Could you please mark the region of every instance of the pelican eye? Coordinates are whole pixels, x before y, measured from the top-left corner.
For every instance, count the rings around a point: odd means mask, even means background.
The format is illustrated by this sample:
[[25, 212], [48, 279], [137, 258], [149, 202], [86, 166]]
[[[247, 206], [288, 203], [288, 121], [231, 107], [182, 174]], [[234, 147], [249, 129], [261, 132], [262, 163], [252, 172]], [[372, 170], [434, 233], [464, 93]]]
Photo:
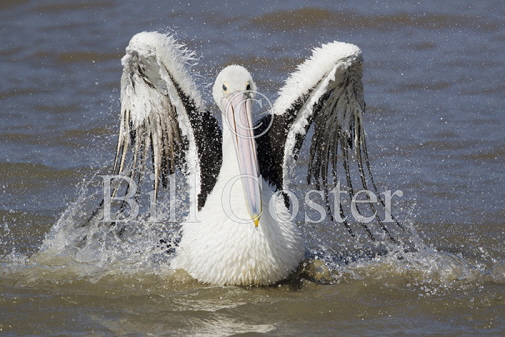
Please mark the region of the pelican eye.
[[246, 88], [247, 91], [251, 90], [251, 85], [248, 81], [247, 83]]
[[225, 82], [222, 86], [223, 91], [226, 93], [228, 92], [228, 84]]

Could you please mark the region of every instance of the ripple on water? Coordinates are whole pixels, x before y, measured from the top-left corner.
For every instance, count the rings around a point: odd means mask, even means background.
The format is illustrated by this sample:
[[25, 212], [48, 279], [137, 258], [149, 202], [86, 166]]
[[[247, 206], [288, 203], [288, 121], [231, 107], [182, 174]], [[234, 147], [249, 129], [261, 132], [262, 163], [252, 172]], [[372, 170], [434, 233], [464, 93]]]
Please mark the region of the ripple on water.
[[72, 2], [66, 2], [50, 4], [48, 3], [39, 3], [31, 9], [36, 13], [43, 12], [52, 12], [50, 13], [58, 12], [62, 12], [76, 10], [86, 10], [90, 9], [105, 10], [110, 7], [113, 7], [113, 3], [109, 1], [94, 0], [96, 1], [86, 1], [82, 2], [78, 1]]
[[258, 16], [251, 20], [252, 24], [270, 31], [290, 31], [298, 29], [306, 29], [331, 26], [341, 28], [375, 29], [382, 30], [394, 30], [408, 27], [430, 29], [452, 29], [456, 27], [463, 28], [468, 28], [480, 31], [498, 31], [501, 27], [499, 22], [484, 21], [479, 16], [439, 14], [426, 13], [422, 15], [396, 14], [390, 15], [364, 15], [353, 12], [343, 12], [331, 11], [313, 7], [304, 7], [306, 8], [284, 11], [278, 11]]

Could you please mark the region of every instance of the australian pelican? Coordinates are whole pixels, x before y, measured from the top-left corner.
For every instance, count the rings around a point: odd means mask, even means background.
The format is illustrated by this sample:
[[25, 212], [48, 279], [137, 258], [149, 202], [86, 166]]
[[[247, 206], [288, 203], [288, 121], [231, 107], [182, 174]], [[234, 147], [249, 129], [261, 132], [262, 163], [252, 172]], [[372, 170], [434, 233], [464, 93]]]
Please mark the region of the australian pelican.
[[[290, 218], [287, 200], [278, 191], [287, 190], [289, 169], [296, 163], [303, 141], [311, 141], [308, 180], [327, 193], [336, 184], [337, 158], [341, 159], [349, 180], [349, 157], [353, 152], [358, 162], [362, 185], [366, 187], [365, 175], [369, 174], [362, 118], [365, 107], [362, 80], [363, 58], [359, 48], [351, 44], [336, 42], [323, 45], [289, 77], [272, 107], [272, 112], [253, 125], [251, 114], [257, 88], [249, 72], [243, 66], [231, 65], [223, 69], [216, 78], [212, 91], [214, 99], [222, 114], [222, 130], [214, 116], [205, 110], [203, 101], [189, 71], [193, 55], [171, 36], [155, 32], [141, 32], [131, 39], [122, 62], [120, 131], [114, 170], [118, 174], [125, 174], [127, 166], [136, 170], [136, 179], [145, 171], [148, 157], [152, 159], [155, 193], [166, 182], [169, 175], [180, 169], [188, 178], [197, 195], [198, 222], [182, 223], [182, 235], [173, 267], [183, 269], [201, 282], [219, 285], [267, 285], [282, 280], [297, 268], [304, 255], [304, 244], [298, 228]], [[313, 139], [304, 139], [311, 125], [314, 129]]]

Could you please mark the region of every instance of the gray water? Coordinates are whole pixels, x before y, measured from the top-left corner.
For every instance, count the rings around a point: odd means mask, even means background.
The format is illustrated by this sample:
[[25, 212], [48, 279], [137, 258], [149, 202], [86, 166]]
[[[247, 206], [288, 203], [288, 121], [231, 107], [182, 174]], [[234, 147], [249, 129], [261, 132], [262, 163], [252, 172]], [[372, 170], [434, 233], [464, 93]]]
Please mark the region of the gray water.
[[[505, 149], [505, 83], [505, 7], [502, 1], [312, 2], [309, 8], [300, 1], [256, 1], [250, 5], [224, 2], [167, 2], [75, 1], [0, 1], [0, 78], [0, 331], [2, 335], [195, 335], [206, 336], [243, 335], [373, 336], [382, 335], [505, 335], [505, 210]], [[332, 285], [305, 282], [298, 289], [288, 285], [254, 288], [206, 286], [168, 268], [170, 257], [158, 244], [160, 236], [178, 231], [176, 224], [162, 223], [153, 227], [141, 222], [133, 225], [128, 240], [115, 241], [106, 230], [74, 227], [75, 214], [96, 198], [86, 186], [102, 182], [95, 174], [107, 174], [111, 168], [118, 129], [120, 60], [131, 36], [146, 29], [172, 33], [199, 56], [195, 68], [202, 88], [208, 90], [219, 70], [234, 62], [248, 67], [262, 92], [273, 99], [284, 80], [318, 45], [335, 40], [354, 43], [362, 49], [365, 59], [364, 85], [367, 108], [365, 119], [370, 159], [380, 190], [403, 190], [403, 196], [393, 204], [393, 213], [413, 230], [418, 251], [357, 260], [345, 265], [331, 264], [333, 254], [343, 247], [359, 247], [366, 238], [354, 241], [339, 228], [323, 226], [308, 230], [312, 248], [320, 252], [333, 271]], [[93, 245], [78, 247], [76, 237], [93, 234]]]

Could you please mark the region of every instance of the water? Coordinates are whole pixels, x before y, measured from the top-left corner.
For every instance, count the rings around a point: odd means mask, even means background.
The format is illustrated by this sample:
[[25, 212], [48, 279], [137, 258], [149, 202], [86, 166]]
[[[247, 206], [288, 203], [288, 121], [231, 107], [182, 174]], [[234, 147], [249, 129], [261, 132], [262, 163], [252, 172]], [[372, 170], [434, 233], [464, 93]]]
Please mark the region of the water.
[[[370, 3], [366, 1], [312, 2], [310, 8], [297, 1], [260, 1], [249, 7], [236, 3], [81, 1], [1, 1], [0, 95], [1, 99], [0, 147], [0, 330], [5, 336], [18, 335], [309, 335], [501, 335], [505, 333], [505, 311], [504, 148], [505, 8], [501, 1]], [[195, 68], [202, 86], [208, 89], [219, 69], [236, 62], [248, 66], [262, 92], [272, 98], [288, 74], [310, 54], [310, 48], [335, 40], [355, 43], [364, 51], [365, 65], [366, 128], [371, 159], [379, 190], [403, 190], [404, 196], [393, 205], [393, 212], [418, 232], [418, 253], [391, 252], [388, 256], [357, 260], [347, 265], [333, 264], [333, 285], [304, 283], [298, 290], [289, 285], [262, 288], [212, 287], [199, 284], [180, 271], [175, 274], [166, 268], [172, 252], [158, 239], [176, 231], [176, 226], [168, 223], [151, 226], [141, 222], [129, 227], [126, 238], [119, 239], [106, 229], [74, 227], [80, 210], [93, 203], [85, 186], [101, 183], [96, 174], [107, 174], [111, 168], [118, 129], [120, 59], [131, 36], [146, 29], [172, 32], [201, 58]], [[313, 245], [328, 259], [342, 247], [360, 247], [340, 230], [323, 226], [308, 230]], [[78, 246], [80, 236], [94, 234], [93, 245]]]

